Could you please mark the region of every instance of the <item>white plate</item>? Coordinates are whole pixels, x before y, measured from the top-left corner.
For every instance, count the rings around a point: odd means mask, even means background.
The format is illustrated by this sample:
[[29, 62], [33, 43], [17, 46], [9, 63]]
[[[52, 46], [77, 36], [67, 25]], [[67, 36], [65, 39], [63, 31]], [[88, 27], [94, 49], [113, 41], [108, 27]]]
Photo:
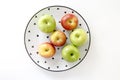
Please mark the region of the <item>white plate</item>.
[[[40, 67], [46, 70], [56, 72], [65, 71], [70, 69], [78, 65], [85, 57], [88, 52], [90, 45], [91, 38], [90, 33], [90, 32], [89, 28], [85, 20], [84, 19], [79, 13], [72, 9], [68, 7], [62, 6], [51, 6], [47, 7], [39, 11], [35, 14], [33, 16], [28, 23], [25, 31], [24, 38], [25, 47], [28, 54], [34, 63]], [[68, 31], [63, 28], [62, 27], [60, 21], [62, 17], [66, 14], [69, 13], [76, 15], [79, 21], [79, 23], [77, 28], [81, 28], [85, 30], [88, 35], [88, 40], [86, 44], [81, 47], [79, 47], [79, 49], [81, 57], [78, 61], [71, 63], [64, 60], [61, 55], [61, 51], [63, 47], [68, 44], [70, 44], [69, 35], [72, 31]], [[51, 58], [46, 58], [48, 59], [41, 57], [38, 53], [38, 45], [44, 42], [49, 42], [49, 39], [50, 33], [48, 34], [41, 32], [38, 28], [38, 23], [37, 25], [39, 18], [43, 15], [45, 14], [49, 14], [53, 16], [55, 18], [57, 26], [56, 30], [58, 30], [58, 29], [62, 31], [66, 34], [67, 38], [66, 44], [65, 45], [61, 47], [55, 47], [56, 49], [56, 54]]]

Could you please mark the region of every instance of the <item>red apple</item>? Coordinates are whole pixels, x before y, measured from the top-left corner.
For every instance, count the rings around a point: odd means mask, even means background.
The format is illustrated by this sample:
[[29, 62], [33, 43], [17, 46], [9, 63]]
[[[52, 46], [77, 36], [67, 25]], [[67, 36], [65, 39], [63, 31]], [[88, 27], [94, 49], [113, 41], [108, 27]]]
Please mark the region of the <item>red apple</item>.
[[50, 40], [53, 45], [58, 46], [63, 46], [65, 44], [66, 40], [66, 35], [61, 31], [57, 31], [53, 32], [54, 33], [50, 36]]
[[39, 54], [43, 57], [48, 58], [52, 57], [55, 53], [56, 51], [54, 46], [50, 43], [46, 42], [47, 43], [41, 43], [43, 44], [39, 45], [38, 50]]
[[67, 30], [72, 30], [76, 28], [78, 24], [78, 19], [75, 15], [71, 14], [66, 14], [66, 15], [62, 17], [61, 22], [61, 24], [63, 27], [64, 28]]

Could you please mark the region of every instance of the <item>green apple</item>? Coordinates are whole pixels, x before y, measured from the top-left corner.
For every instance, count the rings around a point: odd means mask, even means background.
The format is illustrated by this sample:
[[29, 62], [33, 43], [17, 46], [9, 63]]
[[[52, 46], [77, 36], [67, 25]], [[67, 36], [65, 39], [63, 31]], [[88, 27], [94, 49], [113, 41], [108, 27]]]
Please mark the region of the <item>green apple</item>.
[[87, 40], [87, 33], [82, 29], [75, 29], [70, 35], [70, 40], [72, 43], [74, 45], [78, 47], [84, 44]]
[[54, 31], [56, 27], [56, 23], [55, 20], [51, 15], [45, 14], [46, 15], [41, 16], [39, 20], [38, 21], [38, 26], [41, 31], [47, 33], [49, 33]]
[[62, 55], [63, 59], [69, 62], [74, 62], [78, 60], [80, 56], [80, 52], [79, 52], [78, 48], [77, 48], [73, 45], [69, 45], [65, 46], [62, 50]]

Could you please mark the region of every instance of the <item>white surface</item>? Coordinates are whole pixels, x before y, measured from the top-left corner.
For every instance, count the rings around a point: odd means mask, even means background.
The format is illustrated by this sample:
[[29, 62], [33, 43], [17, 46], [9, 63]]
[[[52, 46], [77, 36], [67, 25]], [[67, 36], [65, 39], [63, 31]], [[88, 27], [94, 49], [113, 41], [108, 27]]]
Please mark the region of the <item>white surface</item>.
[[[120, 1], [118, 0], [75, 0], [25, 0], [1, 0], [0, 3], [0, 28], [1, 26], [0, 33], [0, 63], [0, 80], [52, 80], [74, 80], [72, 79], [79, 80], [120, 80], [120, 35]], [[29, 19], [30, 19], [33, 14], [42, 8], [43, 8], [49, 5], [64, 5], [72, 8], [79, 12], [85, 19], [87, 22], [90, 28], [92, 36], [92, 42], [91, 47], [87, 56], [83, 62], [80, 65], [73, 69], [66, 72], [56, 73], [46, 71], [40, 68], [34, 64], [28, 56], [25, 50], [24, 45], [24, 31]]]

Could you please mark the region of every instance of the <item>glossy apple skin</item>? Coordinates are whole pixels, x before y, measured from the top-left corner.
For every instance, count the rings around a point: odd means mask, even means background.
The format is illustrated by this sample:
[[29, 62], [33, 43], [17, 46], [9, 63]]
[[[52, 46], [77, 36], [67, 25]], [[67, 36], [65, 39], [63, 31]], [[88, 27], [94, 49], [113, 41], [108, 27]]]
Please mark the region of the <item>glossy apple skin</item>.
[[56, 51], [54, 46], [50, 43], [46, 42], [47, 43], [41, 43], [43, 44], [39, 45], [38, 49], [39, 55], [40, 55], [45, 58], [49, 58], [53, 56], [53, 54], [54, 56]]
[[62, 17], [61, 22], [61, 24], [63, 27], [64, 28], [67, 30], [72, 30], [76, 28], [78, 24], [78, 19], [75, 15], [71, 14], [66, 14], [66, 15]]
[[46, 15], [41, 16], [39, 20], [38, 21], [38, 26], [41, 31], [47, 33], [49, 33], [54, 31], [56, 27], [56, 23], [55, 20], [51, 15], [45, 14]]
[[77, 61], [80, 57], [80, 52], [79, 51], [75, 46], [71, 45], [69, 45], [65, 46], [62, 50], [62, 55], [63, 59], [69, 62], [73, 62]]
[[82, 29], [75, 29], [70, 35], [70, 40], [72, 43], [74, 45], [78, 47], [83, 45], [87, 40], [87, 33]]
[[66, 42], [66, 35], [61, 31], [60, 30], [53, 32], [53, 33], [50, 37], [50, 39], [51, 43], [55, 46], [63, 46]]

